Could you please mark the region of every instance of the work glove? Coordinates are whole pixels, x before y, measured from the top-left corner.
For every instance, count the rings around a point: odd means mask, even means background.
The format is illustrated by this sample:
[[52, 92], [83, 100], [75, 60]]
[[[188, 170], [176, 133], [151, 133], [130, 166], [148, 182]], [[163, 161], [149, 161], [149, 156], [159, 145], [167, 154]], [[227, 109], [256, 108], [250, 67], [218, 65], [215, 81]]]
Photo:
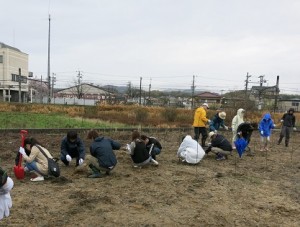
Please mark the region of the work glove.
[[293, 127], [293, 130], [296, 131], [298, 129], [295, 127]]
[[285, 121], [281, 119], [280, 122], [281, 122]]
[[25, 149], [22, 147], [19, 148], [19, 153], [23, 155], [23, 156], [26, 155]]
[[79, 160], [79, 163], [77, 164], [82, 165], [84, 161], [81, 157]]
[[210, 123], [211, 121], [209, 118], [207, 122]]
[[265, 133], [262, 131], [260, 131], [260, 134], [263, 135]]
[[72, 159], [70, 155], [66, 155], [66, 160], [69, 162], [71, 162]]
[[230, 129], [226, 126], [224, 127], [226, 131], [227, 130]]

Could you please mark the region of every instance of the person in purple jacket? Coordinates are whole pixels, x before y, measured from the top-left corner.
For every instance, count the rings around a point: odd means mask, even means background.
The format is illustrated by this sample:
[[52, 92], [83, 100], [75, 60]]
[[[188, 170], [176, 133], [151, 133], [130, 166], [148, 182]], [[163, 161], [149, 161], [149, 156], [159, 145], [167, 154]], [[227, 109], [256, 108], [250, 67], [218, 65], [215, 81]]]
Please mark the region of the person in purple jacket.
[[267, 151], [268, 149], [268, 145], [270, 141], [270, 137], [272, 132], [272, 129], [276, 128], [275, 127], [275, 125], [271, 117], [271, 114], [269, 113], [267, 113], [263, 115], [263, 117], [260, 122], [259, 125], [258, 129], [260, 133], [261, 139], [261, 146], [260, 151]]

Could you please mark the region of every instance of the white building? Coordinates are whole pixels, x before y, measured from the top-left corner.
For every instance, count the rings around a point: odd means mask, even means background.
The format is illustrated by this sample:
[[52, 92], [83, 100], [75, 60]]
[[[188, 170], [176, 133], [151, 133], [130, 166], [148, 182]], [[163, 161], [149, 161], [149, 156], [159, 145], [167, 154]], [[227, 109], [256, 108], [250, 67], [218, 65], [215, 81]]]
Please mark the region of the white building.
[[28, 54], [22, 52], [18, 49], [5, 44], [0, 42], [0, 101], [7, 102], [26, 102], [26, 99], [28, 91], [28, 84], [27, 79], [29, 74], [28, 67]]

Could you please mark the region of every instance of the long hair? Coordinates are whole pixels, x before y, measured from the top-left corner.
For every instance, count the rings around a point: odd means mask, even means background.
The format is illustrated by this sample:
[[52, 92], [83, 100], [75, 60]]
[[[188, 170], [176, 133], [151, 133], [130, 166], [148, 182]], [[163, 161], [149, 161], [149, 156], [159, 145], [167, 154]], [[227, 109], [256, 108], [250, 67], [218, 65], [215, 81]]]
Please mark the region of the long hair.
[[34, 145], [41, 145], [42, 146], [35, 138], [31, 137], [27, 138], [24, 140], [24, 148], [28, 143], [30, 146], [31, 149]]

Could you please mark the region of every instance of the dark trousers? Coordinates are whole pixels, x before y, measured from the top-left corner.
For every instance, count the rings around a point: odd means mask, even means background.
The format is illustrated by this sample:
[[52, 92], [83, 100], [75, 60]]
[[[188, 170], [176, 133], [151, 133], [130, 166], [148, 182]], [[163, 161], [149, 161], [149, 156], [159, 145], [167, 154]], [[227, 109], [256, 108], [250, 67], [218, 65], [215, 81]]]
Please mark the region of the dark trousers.
[[282, 126], [281, 133], [280, 131], [280, 136], [278, 142], [279, 145], [284, 137], [285, 137], [285, 145], [288, 146], [291, 133], [292, 129], [292, 127]]
[[201, 146], [203, 147], [205, 146], [205, 142], [208, 136], [206, 127], [194, 127], [194, 135], [195, 133], [194, 138], [197, 142], [198, 141], [200, 137], [200, 133], [202, 135], [201, 142]]

